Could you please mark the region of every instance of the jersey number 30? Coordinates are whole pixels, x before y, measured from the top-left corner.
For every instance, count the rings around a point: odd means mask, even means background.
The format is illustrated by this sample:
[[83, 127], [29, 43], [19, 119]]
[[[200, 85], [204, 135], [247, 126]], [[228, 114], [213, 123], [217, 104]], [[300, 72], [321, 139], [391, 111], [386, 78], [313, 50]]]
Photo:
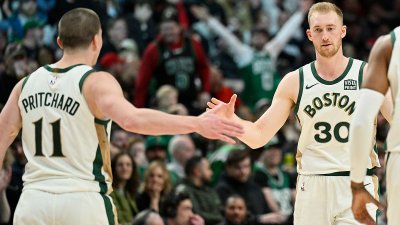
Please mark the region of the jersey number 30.
[[[314, 135], [315, 140], [320, 143], [325, 143], [329, 142], [332, 138], [331, 128], [332, 128], [331, 124], [330, 124], [326, 122], [317, 122], [313, 127], [321, 133]], [[347, 143], [348, 141], [349, 122], [339, 122], [334, 126], [333, 131], [333, 135], [335, 139], [339, 142], [343, 143]], [[340, 129], [344, 126], [347, 130], [347, 136], [343, 137], [340, 134]]]
[[[65, 157], [62, 152], [61, 140], [60, 135], [60, 119], [54, 122], [49, 124], [52, 126], [53, 140], [53, 153], [52, 157]], [[42, 118], [37, 121], [33, 123], [35, 127], [35, 146], [36, 150], [35, 152], [35, 156], [44, 156], [42, 149], [42, 128], [43, 120]]]

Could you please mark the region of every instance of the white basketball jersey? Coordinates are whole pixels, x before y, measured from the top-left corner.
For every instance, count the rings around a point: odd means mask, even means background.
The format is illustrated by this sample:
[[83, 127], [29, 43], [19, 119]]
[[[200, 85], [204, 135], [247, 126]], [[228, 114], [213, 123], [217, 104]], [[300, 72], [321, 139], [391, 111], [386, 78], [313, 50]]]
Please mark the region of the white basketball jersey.
[[111, 192], [111, 186], [112, 176], [110, 163], [109, 138], [111, 122], [97, 119], [91, 114], [82, 92], [82, 86], [85, 78], [94, 71], [91, 67], [84, 65], [76, 65], [63, 69], [53, 68], [47, 65], [38, 69], [25, 79], [19, 101], [19, 105], [23, 125], [22, 134], [23, 148], [28, 161], [23, 177], [24, 189], [34, 189], [54, 193], [77, 192], [85, 192], [90, 191], [99, 192], [103, 194]]
[[392, 46], [392, 53], [389, 65], [388, 72], [388, 78], [390, 82], [390, 86], [393, 99], [394, 103], [393, 117], [392, 121], [392, 125], [390, 128], [387, 138], [387, 145], [388, 151], [395, 152], [400, 152], [400, 137], [399, 139], [400, 131], [400, 95], [399, 91], [400, 85], [400, 40], [399, 42], [400, 34], [400, 27], [396, 27], [391, 33]]
[[[365, 62], [350, 58], [348, 64], [342, 75], [332, 81], [325, 80], [318, 75], [315, 66], [315, 62], [305, 65], [299, 69], [300, 87], [298, 97], [295, 108], [295, 112], [301, 125], [301, 133], [298, 145], [298, 151], [296, 156], [298, 169], [299, 173], [304, 175], [311, 174], [327, 174], [337, 172], [350, 170], [350, 153], [347, 147], [349, 132], [349, 128], [351, 120], [359, 94]], [[379, 166], [376, 154], [372, 149], [371, 154], [371, 166]]]

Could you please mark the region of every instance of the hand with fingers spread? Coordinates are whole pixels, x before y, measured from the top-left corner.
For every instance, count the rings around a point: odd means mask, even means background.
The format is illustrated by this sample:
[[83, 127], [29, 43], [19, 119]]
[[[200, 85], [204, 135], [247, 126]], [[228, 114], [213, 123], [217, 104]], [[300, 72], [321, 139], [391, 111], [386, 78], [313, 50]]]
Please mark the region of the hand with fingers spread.
[[351, 182], [351, 187], [353, 195], [352, 206], [352, 211], [354, 215], [355, 219], [361, 223], [368, 225], [376, 225], [376, 223], [369, 213], [368, 212], [366, 206], [368, 203], [372, 203], [378, 206], [380, 210], [384, 210], [384, 206], [372, 196], [371, 195], [365, 188], [363, 183], [359, 183]]
[[207, 107], [208, 105], [209, 109], [215, 109], [214, 113], [217, 115], [222, 117], [226, 119], [233, 119], [235, 114], [234, 113], [235, 108], [234, 108], [237, 97], [237, 96], [235, 93], [231, 98], [229, 102], [230, 103], [225, 103], [215, 98], [212, 98], [210, 102], [207, 102]]
[[219, 139], [229, 143], [234, 144], [235, 142], [232, 137], [237, 137], [243, 134], [243, 127], [234, 122], [230, 121], [230, 120], [234, 114], [234, 107], [237, 95], [233, 95], [229, 103], [217, 102], [220, 101], [214, 98], [210, 101], [215, 102], [213, 103], [208, 102], [207, 104], [210, 108], [206, 112], [199, 116], [200, 121], [201, 120], [199, 128], [197, 132], [203, 136], [210, 139]]

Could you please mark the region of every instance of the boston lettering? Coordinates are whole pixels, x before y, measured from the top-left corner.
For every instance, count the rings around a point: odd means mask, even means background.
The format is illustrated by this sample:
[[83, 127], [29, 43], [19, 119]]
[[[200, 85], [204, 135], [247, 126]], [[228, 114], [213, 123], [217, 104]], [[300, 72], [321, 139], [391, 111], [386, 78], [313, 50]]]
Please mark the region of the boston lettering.
[[326, 93], [320, 97], [316, 97], [312, 100], [311, 104], [305, 106], [303, 110], [306, 114], [312, 118], [314, 117], [318, 110], [320, 110], [325, 107], [331, 107], [329, 106], [336, 107], [342, 109], [350, 115], [354, 112], [355, 108], [355, 101], [350, 101], [350, 98], [346, 95], [342, 95], [339, 93], [332, 92], [334, 93]]

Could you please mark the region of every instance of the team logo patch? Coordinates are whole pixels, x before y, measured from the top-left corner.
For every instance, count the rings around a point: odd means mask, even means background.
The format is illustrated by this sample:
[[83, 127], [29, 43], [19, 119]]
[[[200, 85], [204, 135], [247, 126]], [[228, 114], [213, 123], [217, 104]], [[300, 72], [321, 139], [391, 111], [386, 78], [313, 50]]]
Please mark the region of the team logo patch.
[[357, 81], [352, 79], [346, 79], [348, 80], [344, 80], [344, 90], [357, 90]]

